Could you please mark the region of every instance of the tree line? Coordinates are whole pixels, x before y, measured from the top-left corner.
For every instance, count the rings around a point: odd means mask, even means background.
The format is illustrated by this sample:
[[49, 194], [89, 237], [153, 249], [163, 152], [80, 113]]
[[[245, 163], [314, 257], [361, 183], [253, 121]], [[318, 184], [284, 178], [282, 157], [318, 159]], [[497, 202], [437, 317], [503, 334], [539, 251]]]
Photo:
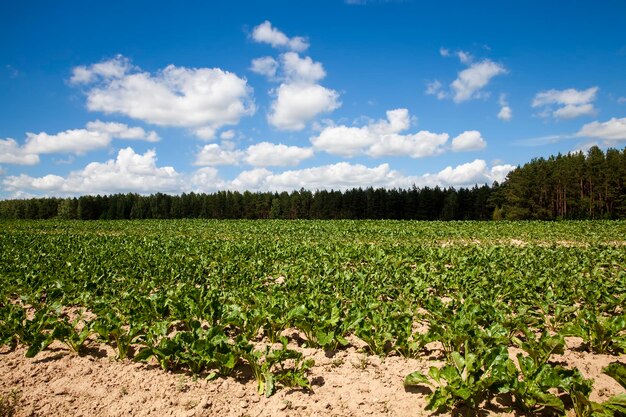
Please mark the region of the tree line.
[[220, 191], [213, 193], [184, 193], [180, 195], [154, 194], [146, 196], [136, 194], [90, 195], [68, 198], [38, 198], [0, 201], [0, 219], [47, 219], [54, 218], [87, 220], [197, 218], [230, 219], [381, 219], [426, 220], [575, 219], [626, 218], [626, 150], [607, 149], [606, 153], [594, 146], [585, 154], [581, 152], [534, 159], [510, 172], [504, 182], [467, 188], [413, 187], [409, 189], [359, 188], [343, 191], [326, 190], [281, 192]]
[[626, 218], [626, 147], [621, 151], [609, 148], [605, 153], [595, 145], [585, 154], [581, 152], [552, 156], [547, 159], [537, 158], [509, 173], [503, 187], [503, 215], [509, 219], [622, 219]]

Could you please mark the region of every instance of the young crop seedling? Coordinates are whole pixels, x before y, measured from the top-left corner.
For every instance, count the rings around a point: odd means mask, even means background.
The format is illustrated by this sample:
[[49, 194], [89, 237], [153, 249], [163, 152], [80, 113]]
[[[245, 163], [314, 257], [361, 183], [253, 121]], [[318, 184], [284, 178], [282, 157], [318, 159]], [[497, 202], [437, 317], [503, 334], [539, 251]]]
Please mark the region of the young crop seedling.
[[[265, 351], [251, 350], [243, 354], [243, 358], [247, 361], [251, 368], [254, 376], [257, 382], [258, 391], [259, 395], [264, 395], [268, 398], [275, 393], [277, 383], [289, 387], [310, 388], [310, 383], [306, 375], [309, 370], [314, 365], [314, 361], [310, 359], [303, 360], [302, 355], [300, 352], [287, 348], [287, 339], [281, 336], [280, 341], [282, 346], [278, 349], [271, 349], [266, 345]], [[287, 365], [288, 361], [294, 362], [292, 366]]]
[[564, 334], [582, 337], [590, 350], [595, 353], [610, 353], [617, 354], [626, 352], [626, 314], [608, 317], [604, 317], [596, 312], [589, 310], [583, 310], [573, 322], [564, 330]]
[[476, 411], [481, 403], [490, 396], [502, 391], [515, 372], [515, 368], [508, 356], [507, 349], [503, 346], [492, 349], [478, 354], [472, 353], [466, 343], [463, 354], [457, 351], [452, 352], [448, 361], [442, 368], [433, 367], [429, 369], [428, 376], [418, 372], [407, 375], [404, 381], [404, 386], [413, 386], [426, 385], [431, 387], [435, 390], [428, 397], [427, 410], [442, 412], [464, 406]]

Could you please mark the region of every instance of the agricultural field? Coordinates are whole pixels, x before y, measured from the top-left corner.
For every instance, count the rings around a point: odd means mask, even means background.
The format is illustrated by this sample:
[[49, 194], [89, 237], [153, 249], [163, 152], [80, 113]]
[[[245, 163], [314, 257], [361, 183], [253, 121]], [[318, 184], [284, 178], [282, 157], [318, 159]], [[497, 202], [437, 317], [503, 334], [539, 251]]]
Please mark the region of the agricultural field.
[[432, 414], [618, 416], [626, 412], [626, 222], [592, 221], [572, 222], [249, 221], [173, 220], [83, 221], [0, 221], [0, 415], [39, 416], [179, 415], [183, 416], [356, 415], [424, 416]]

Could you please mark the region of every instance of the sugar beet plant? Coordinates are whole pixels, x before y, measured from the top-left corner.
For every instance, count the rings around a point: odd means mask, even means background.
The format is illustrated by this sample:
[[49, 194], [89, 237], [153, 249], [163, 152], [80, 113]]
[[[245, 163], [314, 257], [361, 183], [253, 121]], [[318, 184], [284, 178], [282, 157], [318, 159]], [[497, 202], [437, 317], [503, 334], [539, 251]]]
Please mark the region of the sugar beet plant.
[[[580, 415], [606, 415], [619, 409], [620, 397], [602, 407], [589, 401], [590, 383], [574, 370], [557, 365], [553, 359], [563, 348], [563, 336], [580, 336], [588, 352], [618, 355], [624, 352], [624, 305], [626, 301], [626, 252], [623, 246], [626, 222], [494, 223], [429, 223], [386, 221], [164, 221], [87, 222], [51, 221], [44, 222], [2, 221], [0, 229], [0, 350], [10, 350], [24, 344], [27, 356], [35, 356], [55, 341], [64, 343], [73, 354], [89, 354], [91, 344], [108, 343], [119, 360], [154, 361], [165, 369], [179, 369], [210, 377], [231, 375], [249, 366], [263, 395], [270, 395], [280, 386], [308, 388], [307, 372], [314, 365], [295, 350], [295, 344], [332, 351], [348, 345], [351, 336], [361, 339], [371, 354], [415, 357], [438, 354], [445, 363], [424, 374], [409, 374], [406, 384], [424, 384], [432, 389], [428, 408], [435, 410], [463, 407], [477, 411], [494, 396], [509, 395], [519, 411], [562, 413], [568, 406]], [[511, 346], [522, 350], [522, 354], [508, 357]]]

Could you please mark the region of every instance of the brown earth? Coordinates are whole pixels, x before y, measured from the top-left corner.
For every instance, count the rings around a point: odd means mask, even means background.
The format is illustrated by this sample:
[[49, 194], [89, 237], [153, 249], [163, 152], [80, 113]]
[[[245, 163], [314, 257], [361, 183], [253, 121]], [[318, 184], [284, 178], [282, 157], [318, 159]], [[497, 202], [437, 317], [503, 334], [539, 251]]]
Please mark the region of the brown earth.
[[[279, 416], [357, 416], [365, 415], [414, 416], [431, 415], [424, 410], [427, 391], [416, 389], [404, 389], [403, 380], [408, 373], [418, 370], [425, 372], [432, 365], [440, 365], [441, 353], [435, 350], [420, 359], [409, 359], [393, 356], [384, 359], [363, 353], [358, 347], [359, 341], [352, 338], [352, 347], [330, 354], [317, 349], [298, 348], [306, 358], [313, 358], [316, 362], [309, 375], [313, 388], [307, 391], [282, 388], [269, 398], [259, 396], [256, 391], [256, 382], [240, 371], [236, 376], [209, 381], [183, 373], [167, 372], [152, 364], [142, 364], [129, 361], [115, 361], [113, 349], [105, 345], [91, 347], [89, 354], [82, 357], [72, 353], [57, 341], [33, 359], [24, 358], [25, 347], [18, 347], [15, 351], [0, 353], [0, 394], [6, 395], [12, 390], [19, 390], [21, 394], [17, 409], [17, 416]], [[581, 341], [570, 337], [566, 354], [554, 356], [555, 361], [580, 369], [584, 376], [595, 380], [592, 400], [601, 401], [624, 391], [615, 381], [600, 372], [602, 367], [616, 360], [625, 361], [625, 357], [590, 354], [577, 349]], [[494, 403], [486, 405], [487, 415], [516, 416], [506, 406]]]

